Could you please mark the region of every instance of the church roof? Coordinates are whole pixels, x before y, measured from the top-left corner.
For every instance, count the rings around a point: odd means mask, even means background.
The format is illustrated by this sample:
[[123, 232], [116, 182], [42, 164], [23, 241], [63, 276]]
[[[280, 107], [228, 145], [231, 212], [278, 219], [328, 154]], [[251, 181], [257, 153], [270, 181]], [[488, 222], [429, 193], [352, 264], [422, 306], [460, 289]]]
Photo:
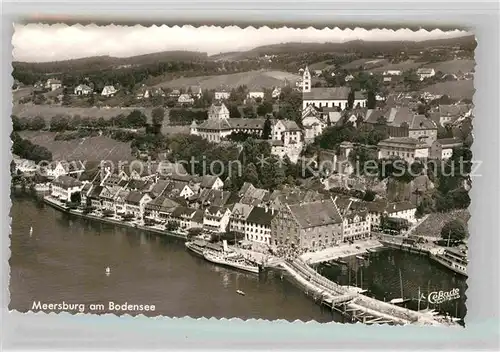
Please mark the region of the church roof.
[[303, 92], [303, 99], [306, 100], [347, 100], [350, 90], [348, 87], [322, 87], [320, 88], [311, 88], [311, 92]]

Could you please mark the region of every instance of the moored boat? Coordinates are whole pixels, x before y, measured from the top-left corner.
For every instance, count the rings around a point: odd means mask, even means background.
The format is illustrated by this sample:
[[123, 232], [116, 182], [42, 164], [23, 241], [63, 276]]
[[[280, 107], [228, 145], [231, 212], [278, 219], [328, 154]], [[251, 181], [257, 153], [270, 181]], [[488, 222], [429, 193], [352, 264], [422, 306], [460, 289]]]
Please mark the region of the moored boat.
[[203, 257], [204, 255], [204, 251], [222, 252], [222, 247], [219, 245], [214, 244], [202, 239], [194, 239], [196, 240], [186, 242], [185, 245], [187, 249], [196, 254]]
[[34, 189], [38, 192], [47, 192], [51, 190], [51, 184], [49, 183], [37, 183], [39, 184], [35, 184]]
[[203, 253], [204, 258], [212, 263], [238, 269], [244, 271], [250, 272], [259, 274], [260, 268], [252, 262], [248, 260], [241, 255], [235, 254], [219, 253], [208, 250], [205, 250]]
[[456, 250], [450, 249], [445, 249], [443, 253], [434, 254], [430, 256], [433, 260], [453, 271], [463, 276], [467, 277], [467, 265], [468, 263], [467, 258], [467, 254]]

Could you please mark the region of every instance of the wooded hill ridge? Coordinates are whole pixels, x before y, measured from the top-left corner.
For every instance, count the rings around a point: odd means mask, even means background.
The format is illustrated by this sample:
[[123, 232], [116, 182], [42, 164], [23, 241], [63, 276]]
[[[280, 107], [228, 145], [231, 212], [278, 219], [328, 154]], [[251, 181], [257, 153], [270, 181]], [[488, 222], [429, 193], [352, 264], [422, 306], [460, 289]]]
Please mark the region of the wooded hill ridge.
[[250, 59], [254, 59], [264, 55], [292, 54], [302, 52], [325, 52], [342, 54], [347, 53], [362, 53], [366, 55], [379, 52], [390, 52], [396, 50], [413, 50], [439, 46], [454, 46], [459, 45], [463, 48], [473, 50], [477, 44], [473, 35], [460, 37], [434, 40], [420, 41], [370, 41], [356, 40], [340, 43], [286, 43], [261, 46], [247, 51], [222, 53], [209, 56], [207, 53], [188, 51], [165, 51], [122, 58], [107, 56], [96, 56], [62, 61], [42, 62], [25, 62], [13, 61], [13, 67], [17, 69], [35, 71], [46, 73], [59, 73], [67, 71], [117, 69], [130, 65], [134, 66], [154, 64], [159, 62], [178, 61], [192, 61], [196, 62], [211, 61], [230, 61]]

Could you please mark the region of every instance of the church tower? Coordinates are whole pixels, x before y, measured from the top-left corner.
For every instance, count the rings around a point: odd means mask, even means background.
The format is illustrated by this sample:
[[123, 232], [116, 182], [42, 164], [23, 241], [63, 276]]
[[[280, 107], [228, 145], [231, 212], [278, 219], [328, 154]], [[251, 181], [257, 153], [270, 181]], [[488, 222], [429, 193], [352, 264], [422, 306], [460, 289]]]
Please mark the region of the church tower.
[[303, 92], [311, 92], [311, 76], [308, 68], [307, 65], [304, 71], [303, 76], [302, 88]]

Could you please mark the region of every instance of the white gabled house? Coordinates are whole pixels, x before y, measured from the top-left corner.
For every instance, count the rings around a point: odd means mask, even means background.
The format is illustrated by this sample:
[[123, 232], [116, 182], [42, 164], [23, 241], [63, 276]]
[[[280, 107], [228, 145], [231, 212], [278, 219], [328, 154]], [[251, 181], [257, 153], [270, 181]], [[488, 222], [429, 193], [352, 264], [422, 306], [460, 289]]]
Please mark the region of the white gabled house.
[[110, 97], [114, 96], [117, 92], [117, 91], [113, 85], [109, 85], [104, 87], [101, 93], [102, 96]]
[[79, 84], [74, 90], [74, 94], [80, 96], [85, 96], [89, 95], [93, 93], [93, 89], [89, 86], [85, 84]]
[[208, 232], [217, 233], [221, 233], [225, 232], [228, 228], [229, 223], [231, 214], [231, 212], [228, 208], [215, 206], [212, 205], [206, 208], [204, 213], [203, 222], [203, 229]]
[[214, 95], [214, 99], [217, 100], [225, 100], [229, 99], [230, 95], [230, 92], [226, 91], [216, 91]]
[[78, 177], [85, 171], [85, 167], [83, 163], [79, 161], [65, 162], [61, 161], [57, 161], [52, 163], [45, 167], [42, 167], [45, 176], [50, 179], [54, 179], [60, 176], [65, 175], [69, 175]]
[[189, 94], [181, 94], [178, 99], [178, 103], [184, 105], [191, 105], [195, 102], [194, 101], [193, 97]]
[[171, 220], [179, 224], [180, 229], [187, 230], [193, 228], [203, 228], [203, 216], [204, 214], [202, 210], [195, 209], [181, 206], [179, 206], [171, 213]]
[[131, 191], [128, 195], [125, 202], [126, 204], [126, 213], [133, 214], [135, 218], [140, 219], [144, 218], [145, 205], [153, 199], [147, 194], [144, 194], [140, 192], [136, 191]]
[[60, 200], [64, 202], [70, 202], [73, 194], [77, 193], [82, 191], [84, 185], [81, 181], [69, 176], [63, 175], [58, 177], [53, 181], [51, 185], [51, 196]]

